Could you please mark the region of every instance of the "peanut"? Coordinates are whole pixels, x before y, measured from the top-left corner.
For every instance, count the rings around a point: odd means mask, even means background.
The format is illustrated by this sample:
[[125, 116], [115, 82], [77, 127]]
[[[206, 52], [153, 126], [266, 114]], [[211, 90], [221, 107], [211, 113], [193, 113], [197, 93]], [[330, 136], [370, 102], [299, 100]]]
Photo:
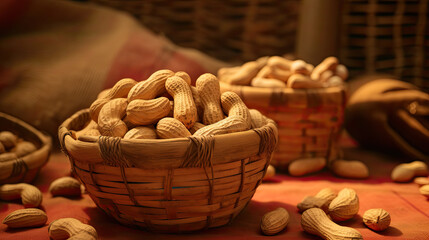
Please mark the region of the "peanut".
[[55, 180], [50, 184], [49, 191], [52, 195], [53, 196], [64, 196], [77, 197], [81, 196], [81, 183], [77, 180], [71, 177], [62, 177]]
[[[201, 121], [203, 118], [204, 111], [204, 107], [201, 101], [197, 88], [193, 86], [190, 86], [193, 98], [194, 101], [197, 109], [197, 121]], [[171, 115], [172, 118], [174, 115], [174, 111], [173, 110], [173, 115]], [[173, 106], [174, 108], [174, 103]]]
[[333, 190], [330, 188], [322, 188], [315, 196], [315, 197], [328, 200], [330, 204], [330, 202], [337, 197], [337, 195], [334, 190]]
[[282, 208], [278, 208], [275, 210], [267, 213], [262, 217], [260, 227], [262, 231], [265, 235], [274, 235], [278, 233], [284, 229], [287, 225], [289, 222], [289, 218], [290, 220], [289, 214], [286, 209]]
[[301, 176], [317, 172], [323, 169], [326, 165], [326, 159], [324, 158], [318, 157], [320, 158], [309, 158], [297, 159], [291, 162], [288, 167], [289, 174], [293, 176]]
[[196, 107], [190, 87], [182, 78], [175, 76], [171, 76], [173, 77], [169, 77], [165, 83], [165, 87], [170, 95], [174, 98], [174, 118], [178, 120], [184, 124], [187, 129], [191, 128], [196, 121], [198, 117], [197, 115], [197, 111]]
[[268, 123], [268, 119], [262, 113], [255, 109], [249, 109], [249, 111], [251, 118], [251, 127], [252, 129], [257, 128], [259, 128], [264, 126]]
[[137, 99], [130, 102], [129, 103], [126, 109], [126, 120], [131, 123], [137, 125], [146, 125], [153, 124], [165, 117], [170, 113], [171, 109], [171, 105], [169, 99], [165, 97], [160, 97], [155, 99], [147, 100]]
[[128, 101], [130, 102], [136, 99], [140, 99], [147, 100], [152, 99], [166, 92], [165, 83], [168, 78], [174, 75], [173, 71], [164, 69], [166, 70], [161, 70], [157, 71], [150, 76], [147, 80], [139, 82], [129, 91], [128, 96]]
[[227, 92], [222, 93], [221, 98], [221, 102], [222, 108], [225, 113], [227, 113], [228, 117], [234, 116], [238, 116], [242, 117], [247, 125], [247, 128], [244, 130], [250, 129], [251, 125], [251, 118], [249, 110], [240, 97], [234, 92], [227, 91]]
[[187, 137], [191, 136], [191, 134], [188, 130], [183, 124], [183, 123], [178, 120], [174, 118], [167, 117], [160, 120], [157, 125], [156, 130], [157, 136], [164, 139], [171, 138], [178, 138]]
[[125, 134], [124, 139], [156, 139], [157, 137], [156, 131], [152, 125], [148, 125], [150, 126], [141, 126], [131, 129]]
[[266, 78], [256, 77], [254, 78], [253, 78], [250, 85], [254, 87], [269, 88], [282, 88], [286, 87], [286, 83], [280, 80], [271, 78]]
[[429, 197], [429, 185], [424, 185], [420, 187], [419, 190], [419, 191], [422, 195], [427, 197], [428, 199]]
[[338, 76], [334, 76], [330, 77], [324, 84], [323, 82], [324, 87], [329, 87], [340, 86], [344, 84], [344, 81]]
[[292, 75], [291, 75], [287, 82], [287, 87], [297, 89], [317, 88], [319, 88], [323, 87], [322, 83], [321, 82], [310, 79], [309, 77], [301, 74], [294, 74]]
[[318, 65], [314, 68], [311, 74], [311, 79], [315, 81], [319, 81], [322, 74], [324, 72], [328, 70], [335, 71], [336, 68], [339, 63], [338, 59], [335, 57], [331, 56], [326, 58]]
[[366, 226], [371, 229], [375, 231], [382, 231], [388, 228], [390, 224], [391, 220], [390, 214], [385, 210], [380, 208], [376, 209], [370, 209], [366, 211], [363, 215], [363, 221]]
[[337, 197], [333, 199], [331, 203], [329, 205], [329, 214], [334, 221], [342, 221], [347, 220], [352, 218], [358, 213], [359, 207], [359, 199], [356, 193], [353, 189], [348, 188], [344, 188], [338, 193]]
[[17, 228], [36, 227], [44, 226], [47, 221], [47, 216], [45, 212], [39, 209], [35, 208], [27, 208], [25, 209], [21, 209], [14, 211], [8, 215], [3, 219], [3, 224], [5, 224], [10, 228]]
[[15, 154], [17, 153], [11, 152], [8, 152], [0, 154], [0, 162], [8, 161], [11, 160], [16, 159], [19, 157]]
[[328, 212], [329, 208], [329, 205], [333, 199], [337, 196], [335, 192], [331, 189], [329, 188], [325, 188], [321, 190], [314, 196], [308, 196], [303, 199], [297, 206], [297, 207], [301, 213], [308, 209], [316, 207], [321, 209], [325, 212]]
[[348, 77], [348, 70], [344, 65], [340, 64], [338, 64], [335, 70], [335, 74], [343, 80], [346, 80]]
[[276, 172], [276, 170], [274, 166], [270, 164], [267, 168], [266, 172], [263, 178], [263, 180], [268, 180], [275, 176]]
[[369, 176], [369, 172], [368, 168], [363, 162], [359, 161], [349, 161], [337, 159], [330, 163], [330, 169], [335, 175], [346, 178], [361, 179], [366, 178]]
[[248, 125], [247, 123], [242, 117], [238, 116], [230, 116], [216, 123], [209, 125], [206, 126], [196, 131], [193, 135], [196, 136], [204, 136], [217, 135], [230, 133], [248, 130]]
[[270, 56], [267, 62], [267, 66], [273, 67], [275, 68], [279, 68], [285, 70], [290, 70], [291, 66], [293, 62], [294, 61], [278, 56], [272, 56], [271, 58]]
[[429, 185], [429, 177], [417, 177], [414, 179], [414, 183], [415, 183], [421, 186], [425, 185]]
[[193, 134], [198, 130], [206, 126], [206, 125], [203, 124], [199, 122], [196, 122], [189, 130], [191, 134]]
[[41, 191], [36, 187], [32, 185], [24, 183], [21, 183], [17, 184], [7, 184], [0, 186], [0, 199], [3, 200], [12, 200], [21, 198], [22, 204], [27, 208], [36, 207], [40, 206], [41, 202], [42, 202], [43, 198]]
[[293, 74], [297, 73], [299, 74], [306, 75], [310, 75], [311, 73], [312, 67], [311, 67], [312, 65], [307, 64], [305, 61], [301, 60], [297, 60], [293, 61], [290, 67], [290, 72]]
[[99, 97], [101, 98], [99, 98], [92, 103], [90, 107], [90, 113], [91, 119], [95, 121], [96, 123], [98, 120], [98, 115], [101, 109], [104, 105], [105, 104], [111, 100], [117, 98], [123, 98], [127, 97], [128, 93], [132, 87], [133, 87], [138, 83], [134, 80], [129, 78], [126, 78], [119, 80], [113, 87], [104, 94]]
[[330, 70], [327, 70], [321, 74], [320, 77], [319, 81], [322, 82], [327, 82], [328, 80], [329, 79], [334, 76], [334, 72]]
[[32, 143], [27, 141], [20, 141], [22, 142], [18, 142], [14, 148], [11, 151], [15, 153], [18, 157], [22, 157], [35, 151], [36, 150], [37, 150], [36, 146]]
[[188, 73], [187, 73], [183, 71], [179, 71], [175, 73], [174, 76], [176, 76], [180, 77], [189, 85], [191, 85], [191, 78]]
[[5, 153], [6, 152], [6, 148], [4, 146], [2, 142], [0, 142], [0, 154]]
[[100, 136], [101, 134], [98, 129], [98, 125], [95, 121], [91, 120], [82, 130], [76, 132], [76, 136], [78, 140], [80, 136]]
[[301, 225], [303, 230], [311, 234], [319, 236], [324, 239], [329, 240], [358, 240], [363, 239], [362, 235], [356, 230], [352, 228], [348, 227], [341, 226], [331, 221], [324, 211], [318, 208], [312, 208], [307, 210], [302, 214], [301, 221]]
[[53, 240], [72, 239], [79, 239], [94, 240], [98, 238], [97, 232], [92, 226], [85, 224], [78, 220], [73, 218], [62, 218], [54, 221], [49, 224], [48, 231], [49, 235]]
[[226, 67], [218, 69], [217, 74], [218, 78], [221, 79], [223, 78], [227, 75], [231, 75], [238, 71], [240, 68], [240, 66], [237, 66], [233, 67]]
[[427, 176], [428, 172], [428, 168], [426, 163], [421, 161], [413, 161], [415, 162], [407, 163], [403, 163], [396, 166], [393, 170], [391, 174], [391, 179], [396, 182], [407, 182], [412, 181], [414, 177], [419, 176]]
[[219, 76], [221, 81], [234, 85], [249, 85], [251, 81], [264, 66], [266, 65], [268, 58], [264, 57], [255, 61], [251, 61], [244, 64], [236, 71], [231, 74], [227, 75], [223, 75]]
[[267, 66], [265, 67], [270, 68], [266, 77], [268, 78], [282, 80], [280, 81], [287, 82], [290, 76], [291, 76], [291, 72], [287, 70], [284, 70], [280, 68], [275, 68]]
[[124, 116], [126, 112], [127, 104], [127, 99], [123, 98], [115, 98], [104, 105], [100, 111], [98, 119], [99, 129], [100, 133], [105, 136], [123, 137], [128, 130], [126, 124], [121, 120]]
[[224, 116], [220, 102], [221, 93], [220, 92], [220, 87], [219, 82], [215, 76], [209, 73], [207, 73], [200, 76], [196, 81], [196, 86], [201, 104], [203, 105], [203, 123], [207, 125], [215, 123], [223, 119]]
[[16, 144], [18, 140], [18, 138], [16, 135], [9, 131], [3, 131], [1, 132], [0, 133], [0, 141], [6, 149], [8, 149], [13, 148]]

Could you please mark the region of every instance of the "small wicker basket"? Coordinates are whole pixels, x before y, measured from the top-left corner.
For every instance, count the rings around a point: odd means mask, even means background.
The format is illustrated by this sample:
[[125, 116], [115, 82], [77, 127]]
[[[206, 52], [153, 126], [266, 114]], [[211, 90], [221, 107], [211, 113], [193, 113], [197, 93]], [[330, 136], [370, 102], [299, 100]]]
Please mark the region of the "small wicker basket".
[[39, 171], [47, 162], [49, 158], [52, 145], [50, 137], [42, 133], [30, 125], [21, 120], [4, 113], [0, 113], [0, 131], [9, 131], [21, 138], [34, 144], [37, 148], [37, 150], [22, 157], [0, 162], [0, 184], [30, 182], [36, 177]]
[[169, 139], [126, 139], [102, 136], [76, 140], [71, 136], [71, 130], [80, 130], [90, 121], [89, 110], [85, 109], [78, 112], [66, 120], [59, 128], [59, 137], [62, 148], [71, 161], [72, 171], [85, 186], [89, 194], [99, 208], [122, 224], [142, 227], [152, 231], [167, 232], [186, 232], [221, 226], [230, 222], [248, 204], [261, 181], [270, 162], [271, 154], [277, 144], [277, 128], [272, 120], [264, 127], [243, 132], [207, 137], [196, 137]]
[[344, 118], [344, 112], [346, 96], [344, 87], [334, 87], [315, 89], [296, 89], [286, 88], [278, 89], [233, 85], [221, 82], [221, 91], [232, 91], [237, 93], [249, 108], [253, 108], [258, 110], [263, 114], [277, 122], [279, 135], [279, 142], [272, 159], [271, 164], [282, 170], [286, 170], [289, 163], [293, 160], [302, 158], [319, 157], [325, 157], [329, 159], [337, 152], [338, 148], [337, 142]]

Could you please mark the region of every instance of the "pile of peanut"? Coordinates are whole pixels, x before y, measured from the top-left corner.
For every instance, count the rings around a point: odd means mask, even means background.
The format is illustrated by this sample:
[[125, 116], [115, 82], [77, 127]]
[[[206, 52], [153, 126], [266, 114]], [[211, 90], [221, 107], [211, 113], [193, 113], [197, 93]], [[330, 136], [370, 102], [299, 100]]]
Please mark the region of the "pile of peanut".
[[429, 199], [429, 169], [426, 163], [422, 161], [414, 161], [409, 163], [403, 163], [398, 165], [392, 170], [391, 174], [391, 178], [394, 182], [398, 182], [403, 183], [410, 182], [412, 181], [418, 185], [419, 185], [419, 191], [421, 194]]
[[99, 94], [98, 98], [91, 105], [89, 110], [92, 121], [83, 129], [74, 133], [76, 138], [84, 136], [103, 136], [120, 137], [126, 139], [162, 139], [188, 137], [192, 135], [199, 136], [217, 135], [242, 131], [263, 126], [267, 123], [267, 119], [258, 110], [249, 110], [238, 95], [233, 92], [220, 92], [219, 82], [216, 76], [208, 73], [199, 76], [195, 83], [196, 86], [191, 86], [191, 77], [184, 71], [175, 72], [168, 70], [159, 70], [151, 75], [147, 80], [138, 82], [130, 78], [126, 78], [119, 81], [111, 88]]
[[220, 81], [228, 83], [232, 85], [249, 85], [254, 87], [271, 88], [292, 88], [296, 89], [309, 88], [317, 88], [337, 86], [342, 85], [348, 76], [348, 71], [346, 67], [340, 63], [336, 57], [328, 57], [315, 67], [312, 65], [302, 60], [290, 60], [286, 58], [278, 56], [273, 56], [269, 57], [262, 57], [254, 61], [251, 61], [236, 67], [222, 68], [218, 70], [218, 76]]
[[20, 157], [22, 157], [37, 150], [36, 146], [34, 144], [19, 137], [15, 134], [9, 131], [1, 131], [0, 134], [0, 162], [5, 161], [16, 159]]

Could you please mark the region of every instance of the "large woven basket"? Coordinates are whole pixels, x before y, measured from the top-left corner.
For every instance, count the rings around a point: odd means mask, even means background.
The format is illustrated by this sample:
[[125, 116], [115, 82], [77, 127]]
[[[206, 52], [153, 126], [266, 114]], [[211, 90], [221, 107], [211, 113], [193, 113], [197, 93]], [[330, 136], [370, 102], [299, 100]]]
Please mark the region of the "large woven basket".
[[22, 157], [0, 162], [0, 184], [12, 183], [31, 182], [37, 175], [40, 170], [47, 162], [49, 158], [52, 145], [51, 142], [51, 138], [20, 119], [14, 117], [4, 113], [0, 113], [0, 131], [10, 131], [20, 138], [33, 143], [36, 146], [37, 150]]
[[349, 69], [352, 77], [364, 73], [378, 72], [379, 73], [388, 73], [402, 80], [408, 81], [424, 89], [429, 90], [429, 78], [428, 72], [429, 62], [427, 56], [429, 44], [429, 36], [428, 32], [429, 28], [428, 20], [429, 4], [428, 0], [398, 0], [394, 1], [378, 0], [344, 0], [342, 10], [340, 59]]
[[300, 4], [300, 0], [230, 0], [226, 1], [210, 0], [177, 0], [173, 1], [165, 0], [87, 0], [100, 4], [129, 12], [146, 27], [157, 33], [164, 35], [180, 46], [196, 48], [213, 57], [226, 61], [248, 61], [263, 56], [289, 53], [294, 51], [297, 25]]
[[78, 112], [66, 120], [59, 128], [59, 136], [62, 148], [71, 161], [72, 170], [85, 186], [89, 194], [99, 208], [122, 224], [138, 226], [154, 231], [169, 232], [185, 232], [221, 226], [230, 222], [250, 201], [264, 175], [277, 141], [277, 128], [272, 121], [262, 128], [236, 133], [207, 137], [195, 137], [171, 139], [139, 139], [127, 140], [111, 137], [87, 137], [86, 141], [75, 140], [71, 135], [71, 130], [81, 130], [90, 120], [88, 109]]
[[286, 170], [289, 163], [294, 160], [304, 158], [319, 157], [332, 158], [338, 150], [337, 142], [344, 118], [344, 111], [346, 99], [345, 91], [344, 87], [334, 87], [315, 89], [296, 89], [286, 88], [276, 89], [234, 85], [220, 82], [221, 91], [232, 91], [237, 93], [249, 108], [253, 108], [258, 110], [266, 116], [274, 120], [278, 124], [279, 140], [277, 148], [274, 153], [271, 163], [279, 169]]

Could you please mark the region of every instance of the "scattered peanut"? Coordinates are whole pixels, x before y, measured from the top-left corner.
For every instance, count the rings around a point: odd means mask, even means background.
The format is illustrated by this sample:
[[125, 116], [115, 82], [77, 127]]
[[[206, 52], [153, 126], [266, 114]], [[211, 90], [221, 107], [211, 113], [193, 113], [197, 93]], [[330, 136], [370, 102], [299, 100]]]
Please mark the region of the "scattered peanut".
[[0, 141], [6, 149], [8, 149], [12, 148], [16, 145], [18, 138], [16, 135], [9, 131], [4, 131], [0, 132]]
[[3, 219], [3, 224], [5, 224], [10, 228], [17, 228], [36, 227], [44, 226], [47, 221], [47, 216], [45, 212], [39, 209], [35, 208], [27, 208], [25, 209], [21, 209], [14, 211], [8, 215]]
[[198, 118], [196, 106], [193, 97], [192, 92], [189, 85], [181, 78], [176, 76], [171, 76], [173, 77], [169, 77], [165, 83], [165, 87], [170, 95], [174, 98], [174, 118], [178, 120], [184, 124], [187, 129], [191, 128]]
[[311, 234], [319, 236], [324, 239], [329, 240], [358, 240], [363, 239], [362, 235], [355, 229], [348, 227], [341, 226], [331, 221], [324, 211], [318, 208], [312, 208], [307, 210], [302, 214], [301, 221], [301, 225], [303, 230]]
[[132, 101], [128, 103], [126, 110], [126, 120], [133, 124], [138, 125], [146, 125], [153, 124], [165, 117], [170, 113], [171, 109], [171, 105], [169, 99], [165, 97], [160, 97], [155, 99], [147, 100], [137, 99]]
[[304, 200], [299, 203], [298, 203], [297, 207], [301, 213], [308, 209], [316, 207], [321, 209], [325, 212], [328, 212], [329, 206], [329, 205], [333, 199], [337, 196], [335, 192], [331, 189], [329, 188], [325, 188], [321, 190], [314, 196], [308, 196], [304, 198]]
[[425, 185], [429, 185], [429, 177], [417, 177], [414, 179], [414, 183], [415, 183], [421, 186]]
[[413, 162], [400, 164], [394, 168], [391, 174], [391, 177], [393, 181], [398, 182], [407, 182], [412, 181], [414, 177], [421, 176], [427, 176], [428, 172], [428, 168], [426, 163], [421, 161], [415, 161]]
[[81, 196], [81, 183], [77, 180], [75, 178], [69, 177], [62, 177], [55, 180], [50, 184], [49, 191], [52, 195], [53, 196], [65, 196], [76, 197]]
[[359, 161], [349, 161], [337, 159], [337, 160], [332, 161], [330, 164], [330, 169], [335, 175], [346, 178], [361, 179], [366, 178], [369, 176], [369, 172], [368, 168], [363, 162]]
[[215, 123], [223, 119], [224, 117], [220, 101], [221, 96], [219, 82], [215, 76], [211, 74], [207, 73], [200, 76], [196, 81], [196, 87], [198, 91], [199, 98], [204, 110], [203, 113], [203, 123], [207, 125]]
[[335, 193], [335, 191], [330, 188], [322, 188], [315, 196], [315, 197], [328, 200], [330, 204], [330, 202], [337, 197], [337, 193]]
[[338, 193], [337, 197], [333, 199], [331, 203], [329, 205], [329, 214], [334, 221], [342, 221], [347, 220], [352, 218], [358, 213], [359, 207], [359, 199], [356, 193], [353, 189], [348, 188], [344, 188]]
[[166, 80], [175, 74], [170, 70], [159, 70], [154, 73], [146, 80], [138, 83], [132, 88], [130, 90], [127, 97], [129, 102], [136, 99], [140, 99], [147, 100], [152, 99], [163, 94], [166, 90], [165, 86]]
[[99, 113], [98, 122], [99, 126], [99, 130], [102, 135], [106, 136], [123, 137], [128, 130], [126, 124], [122, 120], [126, 113], [127, 103], [127, 99], [123, 98], [117, 98], [112, 100], [111, 100], [103, 106]]
[[263, 178], [263, 180], [268, 180], [273, 177], [275, 176], [276, 172], [276, 170], [274, 166], [270, 164], [267, 168], [266, 172]]
[[290, 175], [295, 176], [301, 176], [317, 172], [323, 169], [326, 165], [326, 159], [324, 158], [302, 158], [304, 159], [299, 159], [295, 160], [289, 164], [288, 169]]
[[275, 210], [267, 213], [262, 217], [261, 222], [261, 228], [262, 232], [266, 235], [274, 235], [278, 233], [284, 229], [287, 225], [289, 222], [289, 214], [286, 209], [282, 208], [278, 208]]
[[54, 221], [49, 224], [48, 231], [49, 235], [53, 240], [74, 239], [79, 239], [94, 240], [98, 238], [97, 232], [92, 226], [85, 224], [78, 220], [73, 218], [62, 218]]
[[157, 137], [156, 131], [152, 125], [148, 125], [150, 126], [141, 126], [130, 129], [124, 136], [124, 139], [156, 139]]
[[160, 120], [157, 125], [156, 130], [157, 136], [164, 139], [171, 138], [178, 138], [187, 137], [191, 136], [191, 134], [188, 130], [183, 124], [183, 123], [178, 120], [174, 118], [167, 117]]
[[27, 208], [36, 207], [40, 206], [41, 202], [42, 202], [43, 198], [41, 191], [36, 187], [32, 185], [24, 183], [21, 183], [17, 184], [7, 184], [0, 186], [0, 199], [3, 200], [12, 200], [21, 198], [23, 205]]
[[420, 187], [419, 190], [420, 193], [428, 198], [429, 198], [429, 185], [424, 185]]
[[391, 220], [390, 214], [386, 211], [383, 209], [379, 208], [377, 209], [370, 209], [366, 211], [363, 215], [363, 221], [366, 226], [371, 229], [375, 231], [382, 231], [388, 228], [390, 224]]

